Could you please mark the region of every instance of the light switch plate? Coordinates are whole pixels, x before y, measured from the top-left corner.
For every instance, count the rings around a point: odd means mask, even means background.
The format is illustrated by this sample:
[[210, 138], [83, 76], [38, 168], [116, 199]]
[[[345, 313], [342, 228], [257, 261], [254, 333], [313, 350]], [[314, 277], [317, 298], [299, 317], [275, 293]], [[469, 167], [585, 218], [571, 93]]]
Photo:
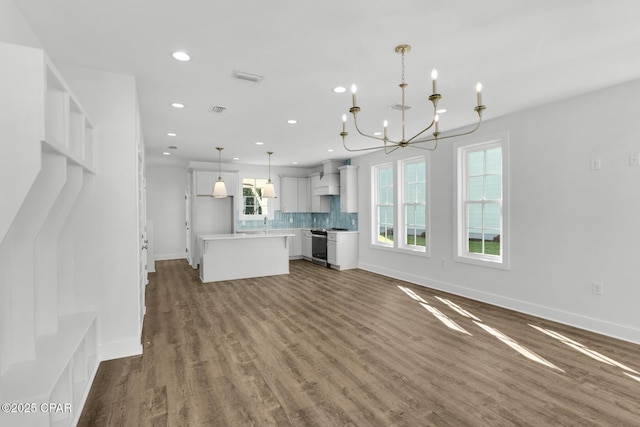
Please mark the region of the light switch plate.
[[590, 170], [593, 171], [597, 171], [601, 170], [601, 159], [599, 158], [592, 158], [590, 161]]
[[629, 155], [629, 166], [640, 166], [640, 153], [633, 153]]

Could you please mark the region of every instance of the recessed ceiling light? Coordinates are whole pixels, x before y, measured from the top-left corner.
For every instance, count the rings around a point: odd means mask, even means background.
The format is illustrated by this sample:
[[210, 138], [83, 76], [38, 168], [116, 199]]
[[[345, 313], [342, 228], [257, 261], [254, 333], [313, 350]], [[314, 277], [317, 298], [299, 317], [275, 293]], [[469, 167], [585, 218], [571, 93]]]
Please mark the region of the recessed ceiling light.
[[330, 152], [334, 152], [334, 149], [329, 149], [326, 151]]
[[191, 59], [189, 55], [185, 52], [181, 51], [175, 51], [174, 53], [173, 51], [172, 57], [177, 60], [183, 62], [189, 61]]
[[234, 157], [233, 160], [236, 161], [241, 159], [238, 157]]
[[435, 111], [437, 112], [435, 113], [440, 114], [447, 112], [447, 109], [441, 108], [443, 109], [439, 109]]
[[336, 87], [335, 87], [331, 90], [335, 93], [337, 93], [337, 94], [346, 92], [346, 88], [342, 86], [338, 86]]
[[174, 108], [184, 108], [184, 104], [179, 103], [175, 102], [171, 104]]
[[168, 156], [172, 154], [169, 152], [163, 152], [162, 154], [166, 156]]
[[296, 165], [299, 163], [297, 161], [293, 161], [292, 164]]
[[287, 123], [290, 124], [296, 124], [297, 122], [298, 121], [294, 119], [291, 119], [287, 120]]
[[177, 136], [177, 134], [172, 132], [169, 132], [165, 135], [173, 137]]
[[254, 144], [258, 145], [263, 145], [264, 143], [259, 141]]
[[374, 132], [373, 134], [374, 136], [378, 136], [382, 135], [382, 132]]
[[238, 70], [234, 71], [234, 77], [238, 79], [244, 80], [252, 82], [257, 83], [261, 82], [264, 78], [264, 76], [256, 73], [245, 72], [243, 71], [236, 71]]

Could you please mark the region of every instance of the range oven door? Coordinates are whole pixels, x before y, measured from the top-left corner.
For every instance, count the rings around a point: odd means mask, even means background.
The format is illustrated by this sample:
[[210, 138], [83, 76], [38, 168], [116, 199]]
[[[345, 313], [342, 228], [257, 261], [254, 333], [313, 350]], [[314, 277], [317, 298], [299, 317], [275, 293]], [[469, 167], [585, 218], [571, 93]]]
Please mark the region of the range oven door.
[[326, 232], [317, 232], [313, 230], [311, 231], [312, 237], [312, 260], [317, 263], [322, 265], [326, 265], [327, 261], [327, 237]]

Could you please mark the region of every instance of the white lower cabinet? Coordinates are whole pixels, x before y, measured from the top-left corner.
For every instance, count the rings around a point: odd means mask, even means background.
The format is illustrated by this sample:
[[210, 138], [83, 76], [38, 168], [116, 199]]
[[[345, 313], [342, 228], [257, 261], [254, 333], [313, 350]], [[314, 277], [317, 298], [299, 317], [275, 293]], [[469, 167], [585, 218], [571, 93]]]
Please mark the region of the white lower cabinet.
[[327, 262], [331, 268], [334, 268], [339, 270], [352, 269], [357, 267], [358, 259], [358, 232], [337, 232], [327, 231]]
[[303, 256], [303, 230], [300, 229], [292, 230], [293, 234], [294, 232], [294, 237], [290, 238], [292, 240], [290, 246], [290, 259], [301, 259]]
[[302, 255], [304, 259], [311, 260], [312, 258], [312, 237], [310, 229], [303, 229], [302, 232]]

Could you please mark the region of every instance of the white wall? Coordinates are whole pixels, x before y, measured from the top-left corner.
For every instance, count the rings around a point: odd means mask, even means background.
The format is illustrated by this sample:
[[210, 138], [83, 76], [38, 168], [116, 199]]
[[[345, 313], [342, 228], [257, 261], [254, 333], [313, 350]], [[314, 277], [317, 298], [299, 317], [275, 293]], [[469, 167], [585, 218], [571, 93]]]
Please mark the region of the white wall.
[[[640, 290], [637, 265], [640, 260], [640, 167], [629, 167], [629, 154], [640, 152], [640, 80], [488, 121], [472, 138], [487, 137], [506, 131], [510, 134], [511, 236], [510, 245], [511, 269], [506, 271], [454, 262], [455, 170], [453, 142], [443, 142], [431, 156], [431, 255], [429, 259], [383, 251], [370, 246], [370, 166], [392, 159], [415, 156], [417, 151], [407, 148], [388, 156], [377, 153], [353, 159], [353, 164], [359, 165], [360, 267], [454, 293], [640, 343]], [[604, 295], [592, 295], [591, 284], [595, 281], [604, 283]], [[591, 158], [601, 158], [601, 171], [589, 171]]]
[[175, 259], [186, 258], [185, 203], [185, 192], [187, 188], [187, 172], [185, 167], [172, 166], [148, 165], [146, 173], [147, 183], [147, 219], [153, 222], [154, 234], [148, 238], [153, 241], [153, 246], [155, 259]]
[[0, 0], [0, 40], [9, 43], [17, 44], [31, 47], [42, 48], [42, 44], [36, 36], [12, 0]]
[[96, 162], [96, 175], [91, 178], [90, 189], [81, 194], [79, 202], [83, 204], [83, 213], [75, 217], [75, 246], [81, 249], [75, 259], [76, 275], [75, 304], [95, 307], [99, 310], [100, 344], [100, 355], [103, 360], [141, 353], [139, 319], [138, 272], [139, 242], [137, 205], [137, 150], [135, 137], [136, 105], [136, 86], [134, 77], [98, 70], [59, 64], [60, 71], [96, 125], [97, 131]]

